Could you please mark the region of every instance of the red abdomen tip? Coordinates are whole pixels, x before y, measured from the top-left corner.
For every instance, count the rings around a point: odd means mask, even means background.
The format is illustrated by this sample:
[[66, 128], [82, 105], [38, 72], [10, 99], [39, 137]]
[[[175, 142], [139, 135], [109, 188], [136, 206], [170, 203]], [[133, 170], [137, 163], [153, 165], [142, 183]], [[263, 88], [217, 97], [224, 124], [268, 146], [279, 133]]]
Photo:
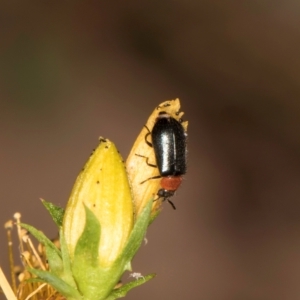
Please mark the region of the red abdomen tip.
[[182, 177], [180, 176], [166, 176], [168, 177], [163, 177], [161, 180], [161, 186], [164, 190], [171, 191], [176, 191], [179, 187], [182, 181]]

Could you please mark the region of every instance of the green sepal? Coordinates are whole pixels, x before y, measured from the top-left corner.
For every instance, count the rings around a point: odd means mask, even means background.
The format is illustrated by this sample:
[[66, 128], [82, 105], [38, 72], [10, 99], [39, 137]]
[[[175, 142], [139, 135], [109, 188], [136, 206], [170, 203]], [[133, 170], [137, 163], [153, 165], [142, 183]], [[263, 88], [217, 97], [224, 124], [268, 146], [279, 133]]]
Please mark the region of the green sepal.
[[65, 211], [64, 209], [60, 207], [55, 205], [52, 203], [48, 202], [43, 199], [41, 199], [42, 203], [43, 204], [50, 214], [53, 220], [59, 228], [60, 226], [61, 228], [63, 221], [63, 219]]
[[62, 279], [71, 286], [75, 288], [77, 288], [77, 286], [73, 277], [71, 269], [71, 263], [69, 254], [65, 239], [63, 234], [63, 230], [64, 229], [60, 228], [60, 245], [62, 258], [63, 268], [63, 274], [60, 275], [61, 280]]
[[[120, 272], [118, 279], [116, 282], [117, 283], [124, 271], [131, 267], [130, 263], [140, 246], [143, 241], [149, 222], [151, 212], [152, 204], [152, 200], [147, 203], [147, 204], [137, 219], [133, 229], [131, 233], [127, 243], [122, 253], [114, 263], [111, 269], [116, 270], [119, 266], [123, 266], [123, 268]], [[138, 280], [136, 285], [129, 285], [129, 289], [120, 290], [120, 293], [125, 295], [132, 288], [141, 284]], [[111, 289], [113, 294], [116, 290]], [[116, 299], [115, 297], [110, 299]]]
[[84, 206], [85, 210], [86, 218], [84, 230], [77, 243], [75, 248], [74, 257], [72, 261], [72, 273], [78, 285], [79, 291], [83, 294], [86, 299], [93, 300], [104, 300], [109, 295], [116, 285], [123, 273], [126, 263], [119, 259], [117, 264], [116, 262], [109, 267], [103, 268], [99, 263], [99, 246], [101, 234], [101, 228], [100, 223], [92, 211], [86, 206]]
[[83, 294], [85, 298], [93, 300], [102, 300], [106, 299], [120, 279], [124, 271], [130, 267], [130, 262], [143, 241], [147, 228], [151, 211], [152, 201], [150, 200], [137, 220], [131, 233], [127, 243], [121, 254], [109, 268], [102, 268], [99, 263], [98, 252], [101, 233], [101, 227], [99, 221], [90, 209], [85, 206], [86, 220], [84, 230], [76, 245], [74, 256], [72, 262], [72, 273], [78, 285], [79, 291]]
[[125, 266], [124, 270], [131, 272], [132, 270], [131, 261], [127, 262], [127, 264]]
[[161, 210], [158, 210], [150, 216], [150, 218], [148, 226], [150, 226], [152, 223], [158, 216], [161, 212]]
[[44, 233], [29, 225], [28, 224], [20, 223], [20, 226], [24, 228], [30, 232], [39, 242], [45, 246], [47, 259], [48, 261], [51, 272], [56, 275], [59, 276], [63, 273], [63, 266], [61, 254], [59, 250], [44, 234]]
[[128, 292], [132, 289], [143, 284], [152, 279], [157, 275], [153, 273], [154, 274], [150, 274], [137, 279], [126, 284], [117, 289], [113, 290], [113, 292], [104, 300], [114, 300], [120, 298], [125, 297]]
[[60, 293], [68, 299], [70, 300], [73, 299], [79, 300], [83, 299], [82, 295], [77, 290], [55, 275], [50, 272], [41, 270], [32, 269], [28, 269], [28, 271], [35, 275], [39, 278], [51, 285], [53, 287]]
[[101, 228], [100, 224], [98, 220], [91, 210], [84, 205], [85, 213], [86, 217], [84, 230], [78, 241], [76, 245], [74, 256], [72, 264], [72, 272], [75, 279], [78, 284], [78, 287], [81, 293], [88, 299], [103, 299], [103, 292], [106, 296], [108, 292], [103, 291], [106, 287], [106, 282], [101, 273], [101, 269], [98, 263], [98, 251], [100, 239], [101, 232]]
[[153, 200], [150, 200], [145, 207], [137, 219], [129, 238], [127, 243], [122, 253], [115, 263], [119, 263], [119, 260], [123, 260], [127, 262], [126, 263], [130, 262], [136, 253], [140, 246], [143, 241], [149, 222], [149, 220], [151, 212], [152, 204]]

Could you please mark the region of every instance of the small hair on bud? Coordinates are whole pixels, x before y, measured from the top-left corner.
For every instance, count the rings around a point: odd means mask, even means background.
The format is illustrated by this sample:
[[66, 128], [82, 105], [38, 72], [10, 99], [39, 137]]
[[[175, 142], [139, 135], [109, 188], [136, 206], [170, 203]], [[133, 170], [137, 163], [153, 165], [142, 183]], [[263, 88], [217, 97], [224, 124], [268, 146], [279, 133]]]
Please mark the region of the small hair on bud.
[[100, 142], [107, 142], [107, 140], [103, 137], [101, 136], [98, 138]]

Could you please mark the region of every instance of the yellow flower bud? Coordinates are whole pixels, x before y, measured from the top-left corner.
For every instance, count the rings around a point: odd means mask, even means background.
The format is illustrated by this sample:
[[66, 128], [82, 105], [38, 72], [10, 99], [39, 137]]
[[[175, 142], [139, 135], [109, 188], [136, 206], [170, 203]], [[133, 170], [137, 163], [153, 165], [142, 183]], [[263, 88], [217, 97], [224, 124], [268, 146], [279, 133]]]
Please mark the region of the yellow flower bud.
[[69, 199], [63, 221], [63, 229], [64, 235], [72, 261], [76, 245], [83, 232], [85, 225], [85, 212], [84, 205], [95, 215], [99, 222], [101, 227], [101, 235], [98, 254], [99, 256], [99, 265], [104, 268], [108, 267], [112, 264], [122, 251], [132, 230], [133, 224], [133, 208], [131, 191], [129, 185], [124, 163], [114, 144], [111, 141], [100, 138], [100, 144], [94, 151], [81, 172], [77, 178]]

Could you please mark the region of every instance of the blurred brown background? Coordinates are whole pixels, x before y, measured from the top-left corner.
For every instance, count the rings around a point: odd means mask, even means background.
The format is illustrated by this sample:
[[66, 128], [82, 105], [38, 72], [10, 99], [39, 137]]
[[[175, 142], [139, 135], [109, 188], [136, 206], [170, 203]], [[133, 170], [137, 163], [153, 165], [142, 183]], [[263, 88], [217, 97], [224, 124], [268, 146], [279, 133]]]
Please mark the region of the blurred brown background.
[[[164, 100], [179, 97], [189, 125], [189, 169], [184, 183], [173, 200], [177, 207], [175, 212], [166, 202], [162, 214], [151, 227], [147, 236], [149, 243], [140, 250], [133, 263], [134, 271], [144, 274], [157, 272], [157, 278], [130, 293], [127, 299], [201, 299], [210, 300], [295, 299], [300, 297], [300, 61], [300, 3], [296, 1], [241, 0], [223, 1], [109, 1], [37, 1], [1, 1], [0, 8], [0, 193], [1, 200], [0, 219], [3, 224], [17, 211], [22, 212], [23, 220], [42, 229], [50, 236], [56, 236], [56, 228], [38, 200], [42, 197], [61, 206], [65, 205], [75, 179], [101, 134], [116, 143], [122, 155], [126, 157], [136, 136], [154, 107]], [[0, 264], [7, 270], [7, 249], [4, 228], [1, 232]]]

